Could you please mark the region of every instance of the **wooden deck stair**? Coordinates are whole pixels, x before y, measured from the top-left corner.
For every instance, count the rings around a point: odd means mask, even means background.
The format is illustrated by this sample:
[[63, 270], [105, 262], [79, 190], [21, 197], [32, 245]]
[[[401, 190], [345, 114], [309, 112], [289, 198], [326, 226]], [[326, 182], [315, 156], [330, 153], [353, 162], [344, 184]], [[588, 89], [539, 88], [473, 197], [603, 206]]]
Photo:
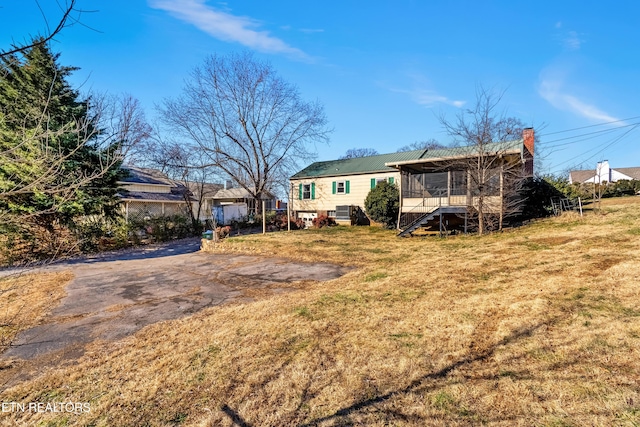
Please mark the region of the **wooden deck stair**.
[[419, 228], [426, 227], [429, 222], [442, 215], [450, 213], [452, 214], [460, 212], [460, 207], [454, 206], [442, 206], [433, 208], [433, 210], [426, 212], [419, 216], [408, 224], [404, 226], [401, 226], [400, 231], [397, 235], [399, 237], [405, 237], [410, 235]]

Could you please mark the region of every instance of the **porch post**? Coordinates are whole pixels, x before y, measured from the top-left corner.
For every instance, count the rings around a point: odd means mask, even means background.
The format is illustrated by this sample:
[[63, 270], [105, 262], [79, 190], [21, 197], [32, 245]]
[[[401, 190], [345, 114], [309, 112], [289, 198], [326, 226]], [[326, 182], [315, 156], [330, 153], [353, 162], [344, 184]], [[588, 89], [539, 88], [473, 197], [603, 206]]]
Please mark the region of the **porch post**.
[[402, 184], [403, 178], [401, 166], [398, 166], [399, 173], [400, 175], [398, 187], [399, 187], [399, 210], [397, 222], [397, 230], [400, 231], [400, 221], [402, 214], [403, 199], [402, 188]]
[[287, 202], [287, 229], [289, 233], [291, 230], [291, 206], [293, 199], [292, 194], [293, 188], [293, 184], [294, 183], [290, 182], [290, 187]]
[[261, 197], [262, 217], [262, 234], [266, 234], [266, 209], [265, 204], [266, 206], [265, 199], [263, 199], [263, 196], [261, 192]]
[[499, 230], [502, 230], [503, 226], [504, 212], [504, 162], [501, 162], [500, 167], [500, 205], [499, 226]]
[[467, 211], [465, 211], [464, 224], [464, 233], [466, 236], [467, 232], [467, 224], [468, 212], [468, 208], [467, 206]]
[[470, 169], [467, 169], [467, 181], [466, 185], [467, 185], [466, 191], [467, 195], [467, 207], [472, 206], [473, 206], [473, 202], [471, 190], [471, 174]]
[[468, 230], [468, 215], [473, 204], [473, 197], [471, 191], [471, 174], [470, 169], [467, 169], [466, 191], [467, 199], [465, 215], [464, 233], [467, 234]]
[[447, 179], [447, 206], [450, 206], [451, 204], [451, 199], [450, 201], [451, 193], [451, 177], [452, 173], [450, 169], [448, 172]]
[[441, 208], [442, 205], [441, 200], [441, 196], [439, 199], [439, 237], [442, 238], [443, 236], [443, 214]]

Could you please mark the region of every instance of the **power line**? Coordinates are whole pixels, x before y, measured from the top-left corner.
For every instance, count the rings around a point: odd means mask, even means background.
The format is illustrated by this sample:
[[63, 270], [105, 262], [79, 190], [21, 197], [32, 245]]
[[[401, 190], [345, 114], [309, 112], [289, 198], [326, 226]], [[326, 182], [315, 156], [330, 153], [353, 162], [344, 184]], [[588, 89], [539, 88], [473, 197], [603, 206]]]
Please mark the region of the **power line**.
[[[586, 162], [590, 160], [607, 149], [615, 144], [621, 140], [634, 130], [639, 127], [640, 127], [640, 123], [636, 123], [633, 127], [609, 142], [598, 151], [589, 157], [585, 159], [580, 162], [581, 164]], [[575, 158], [573, 158], [555, 165], [555, 167], [551, 172], [559, 170], [558, 166], [566, 164], [570, 162], [575, 161]], [[601, 147], [597, 146], [589, 150], [588, 149], [583, 155]]]
[[[633, 127], [637, 126], [640, 122], [638, 122], [616, 127], [617, 128], [606, 129], [585, 133], [563, 138], [559, 138], [554, 140], [546, 141], [540, 141], [539, 145], [547, 147], [553, 147], [573, 144], [574, 143], [581, 142], [582, 140], [564, 143], [563, 144], [547, 145], [556, 142], [565, 141], [586, 136], [595, 135], [594, 137], [600, 136], [601, 134], [612, 133], [625, 128], [629, 127]], [[590, 137], [585, 139], [591, 139]]]
[[636, 116], [634, 117], [606, 122], [575, 128], [564, 130], [549, 133], [543, 134], [538, 135], [541, 136], [545, 136], [557, 134], [562, 133], [570, 132], [583, 129], [600, 126], [611, 124], [628, 121], [629, 120], [634, 120], [640, 118], [640, 116]]

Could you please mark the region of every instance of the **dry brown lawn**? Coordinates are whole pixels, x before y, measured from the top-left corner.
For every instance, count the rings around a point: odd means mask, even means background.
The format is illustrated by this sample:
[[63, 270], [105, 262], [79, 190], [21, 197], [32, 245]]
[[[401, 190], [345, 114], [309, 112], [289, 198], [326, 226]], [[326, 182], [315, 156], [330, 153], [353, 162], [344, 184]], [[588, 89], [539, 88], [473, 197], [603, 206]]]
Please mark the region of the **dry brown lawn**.
[[0, 351], [5, 350], [14, 340], [16, 335], [21, 331], [40, 324], [46, 317], [51, 309], [55, 307], [61, 298], [65, 296], [64, 288], [73, 277], [72, 272], [66, 272], [48, 273], [16, 274], [0, 278]]
[[125, 426], [129, 425], [242, 426], [386, 426], [390, 425], [441, 426], [489, 425], [494, 426], [640, 426], [640, 197], [606, 201], [600, 214], [570, 215], [549, 219], [509, 232], [485, 236], [397, 239], [392, 232], [374, 228], [338, 228], [228, 238], [217, 250], [284, 256], [300, 260], [334, 262], [356, 267], [350, 273], [330, 282], [300, 284], [301, 290], [248, 303], [213, 308], [188, 318], [149, 326], [128, 339], [91, 350], [74, 366], [52, 371], [1, 393], [3, 402], [89, 402], [92, 410], [81, 414], [15, 412], [2, 414], [6, 424]]

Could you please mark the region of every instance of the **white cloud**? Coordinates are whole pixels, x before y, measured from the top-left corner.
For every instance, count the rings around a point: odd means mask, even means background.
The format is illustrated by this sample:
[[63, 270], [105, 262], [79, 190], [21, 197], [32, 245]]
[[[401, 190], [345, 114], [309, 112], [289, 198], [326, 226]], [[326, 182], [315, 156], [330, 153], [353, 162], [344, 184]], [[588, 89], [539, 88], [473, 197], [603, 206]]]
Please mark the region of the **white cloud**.
[[569, 31], [563, 40], [564, 47], [570, 50], [579, 50], [583, 41], [579, 36], [577, 32], [575, 31]]
[[404, 71], [401, 80], [408, 79], [407, 85], [402, 85], [410, 89], [398, 88], [398, 86], [378, 83], [383, 87], [392, 92], [408, 95], [413, 101], [420, 105], [431, 107], [437, 104], [445, 104], [454, 106], [459, 108], [465, 105], [467, 101], [459, 100], [454, 100], [440, 94], [432, 89], [433, 85], [428, 76], [422, 72], [411, 69]]
[[430, 91], [419, 90], [410, 93], [412, 97], [418, 104], [427, 106], [431, 106], [437, 103], [442, 103], [454, 106], [459, 108], [463, 106], [466, 102], [461, 100], [453, 100], [441, 95], [435, 93]]
[[[591, 120], [601, 122], [608, 122], [619, 121], [619, 119], [609, 114], [593, 105], [586, 102], [571, 94], [565, 93], [562, 79], [551, 76], [544, 76], [541, 80], [538, 88], [538, 92], [541, 97], [547, 101], [554, 107], [561, 110], [568, 111]], [[621, 126], [625, 123], [620, 122]]]
[[392, 92], [400, 93], [409, 95], [413, 101], [420, 105], [430, 107], [440, 103], [454, 106], [459, 108], [465, 105], [467, 101], [457, 100], [453, 100], [429, 90], [419, 89], [410, 90], [404, 89], [396, 89], [390, 88]]
[[311, 34], [316, 33], [320, 33], [324, 32], [324, 29], [314, 29], [306, 28], [302, 28], [298, 30], [304, 33]]
[[178, 19], [191, 24], [210, 35], [223, 41], [236, 42], [248, 47], [262, 52], [271, 53], [287, 54], [302, 59], [309, 59], [307, 55], [300, 50], [289, 45], [280, 39], [271, 35], [268, 31], [258, 31], [259, 22], [249, 17], [236, 16], [216, 9], [205, 4], [205, 0], [149, 0], [150, 7], [166, 11]]

